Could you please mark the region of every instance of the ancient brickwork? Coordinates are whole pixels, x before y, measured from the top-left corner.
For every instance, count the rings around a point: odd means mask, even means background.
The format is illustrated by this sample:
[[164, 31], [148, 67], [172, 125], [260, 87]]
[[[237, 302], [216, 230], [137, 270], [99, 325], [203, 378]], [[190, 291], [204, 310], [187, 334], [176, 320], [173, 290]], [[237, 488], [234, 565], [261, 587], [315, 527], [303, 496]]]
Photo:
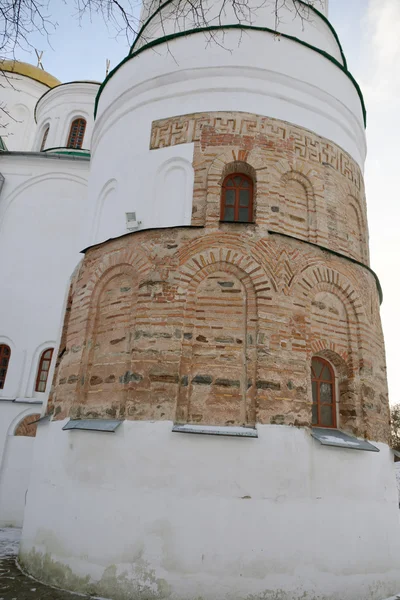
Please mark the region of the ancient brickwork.
[[217, 230], [191, 227], [137, 232], [89, 249], [72, 287], [72, 303], [64, 334], [65, 348], [57, 369], [50, 407], [55, 419], [90, 416], [149, 420], [154, 419], [213, 424], [270, 423], [307, 426], [311, 423], [311, 395], [310, 362], [313, 355], [325, 356], [336, 368], [339, 396], [339, 427], [370, 439], [387, 441], [389, 432], [384, 346], [380, 323], [378, 296], [375, 279], [366, 268], [304, 242], [263, 232], [251, 225], [234, 224]]
[[194, 142], [194, 159], [193, 164], [195, 175], [193, 198], [192, 224], [217, 228], [219, 224], [221, 184], [225, 176], [234, 170], [248, 174], [253, 178], [256, 190], [255, 221], [258, 227], [275, 230], [308, 241], [313, 242], [350, 256], [366, 264], [369, 260], [366, 207], [362, 174], [358, 166], [349, 155], [333, 143], [308, 131], [285, 122], [246, 113], [217, 112], [186, 115], [155, 121], [152, 127], [150, 149], [156, 149], [190, 142]]
[[[151, 149], [194, 141], [193, 226], [135, 232], [89, 249], [72, 283], [49, 410], [55, 419], [91, 417], [233, 425], [263, 423], [310, 426], [312, 398], [310, 368], [312, 356], [324, 357], [335, 367], [340, 428], [369, 439], [388, 441], [389, 421], [385, 359], [376, 282], [368, 268], [347, 258], [368, 263], [366, 207], [360, 170], [350, 157], [330, 142], [287, 123], [243, 113], [218, 113], [180, 116], [153, 123]], [[253, 179], [255, 192], [255, 223], [220, 223], [221, 184], [226, 176], [239, 171]]]
[[17, 436], [35, 437], [36, 435], [37, 425], [36, 421], [40, 418], [40, 414], [32, 414], [34, 415], [29, 415], [22, 420], [18, 425], [15, 431], [14, 435]]

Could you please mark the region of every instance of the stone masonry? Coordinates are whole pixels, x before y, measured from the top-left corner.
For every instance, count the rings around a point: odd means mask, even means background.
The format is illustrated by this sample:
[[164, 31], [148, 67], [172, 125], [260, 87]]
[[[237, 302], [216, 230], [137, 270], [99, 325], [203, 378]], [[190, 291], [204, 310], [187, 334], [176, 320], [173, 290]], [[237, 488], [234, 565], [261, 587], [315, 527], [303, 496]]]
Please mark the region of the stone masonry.
[[[151, 149], [194, 141], [194, 182], [192, 226], [135, 232], [88, 249], [71, 286], [57, 366], [48, 410], [53, 419], [76, 418], [117, 418], [231, 425], [263, 423], [311, 426], [311, 392], [310, 365], [312, 356], [325, 356], [334, 366], [337, 378], [340, 429], [377, 441], [389, 441], [389, 418], [384, 345], [380, 321], [378, 283], [368, 267], [368, 237], [362, 175], [354, 161], [331, 142], [287, 123], [244, 113], [215, 113], [182, 116], [152, 123]], [[240, 171], [253, 177], [255, 189], [255, 224], [225, 223], [219, 222], [221, 185], [226, 174]]]

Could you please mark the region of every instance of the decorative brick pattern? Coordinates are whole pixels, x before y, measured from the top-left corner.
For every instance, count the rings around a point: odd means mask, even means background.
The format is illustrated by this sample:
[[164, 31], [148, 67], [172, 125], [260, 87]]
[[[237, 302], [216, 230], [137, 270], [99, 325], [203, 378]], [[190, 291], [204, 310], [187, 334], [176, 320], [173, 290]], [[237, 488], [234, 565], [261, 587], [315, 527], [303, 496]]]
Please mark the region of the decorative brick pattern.
[[[375, 440], [389, 440], [389, 420], [383, 337], [380, 325], [375, 279], [363, 267], [302, 242], [280, 236], [269, 236], [249, 225], [234, 225], [228, 230], [179, 228], [140, 232], [104, 243], [89, 250], [73, 284], [72, 304], [65, 334], [66, 348], [56, 372], [51, 402], [53, 418], [60, 419], [70, 416], [123, 416], [128, 419], [166, 419], [180, 422], [215, 423], [281, 423], [298, 426], [311, 425], [311, 392], [310, 365], [312, 354], [326, 356], [335, 366], [339, 385], [339, 426], [345, 430]], [[131, 304], [125, 304], [128, 272], [136, 290], [131, 296]]]
[[184, 115], [153, 122], [150, 148], [155, 149], [184, 143], [195, 142], [193, 166], [195, 174], [193, 197], [192, 225], [219, 226], [221, 183], [227, 174], [236, 171], [251, 175], [255, 185], [255, 221], [260, 228], [271, 229], [345, 253], [368, 265], [368, 234], [366, 220], [366, 209], [362, 176], [358, 165], [341, 149], [331, 142], [294, 125], [265, 117], [243, 113], [220, 113]]
[[[347, 259], [346, 255], [367, 263], [368, 259], [366, 208], [361, 173], [352, 159], [329, 141], [287, 123], [244, 113], [212, 113], [176, 117], [152, 123], [151, 149], [194, 141], [193, 224], [203, 227], [181, 227], [137, 232], [89, 249], [72, 283], [52, 393], [48, 405], [54, 419], [73, 417], [110, 417], [228, 425], [264, 423], [310, 426], [312, 401], [310, 363], [313, 355], [325, 357], [335, 367], [338, 391], [338, 427], [371, 440], [389, 441], [389, 419], [384, 348], [376, 283], [369, 270]], [[239, 171], [253, 178], [255, 191], [255, 224], [228, 224], [219, 222], [221, 185], [225, 175]], [[341, 257], [320, 248], [316, 244], [345, 254]]]

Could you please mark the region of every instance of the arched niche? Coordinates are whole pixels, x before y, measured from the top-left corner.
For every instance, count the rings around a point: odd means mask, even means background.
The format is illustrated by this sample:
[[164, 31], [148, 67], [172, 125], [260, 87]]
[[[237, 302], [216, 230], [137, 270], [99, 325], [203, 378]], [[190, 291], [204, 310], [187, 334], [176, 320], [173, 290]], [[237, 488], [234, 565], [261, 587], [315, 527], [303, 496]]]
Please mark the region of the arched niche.
[[282, 175], [281, 182], [281, 199], [279, 207], [279, 229], [284, 233], [305, 241], [316, 242], [316, 210], [315, 197], [313, 187], [309, 179], [301, 173], [294, 170], [290, 170]]
[[135, 316], [135, 308], [137, 297], [137, 273], [131, 265], [124, 264], [113, 267], [104, 273], [93, 290], [90, 304], [85, 345], [80, 372], [81, 390], [78, 394], [78, 405], [74, 405], [73, 412], [76, 416], [124, 416], [129, 380], [131, 337]]
[[164, 227], [190, 224], [192, 208], [193, 186], [194, 173], [192, 165], [188, 160], [178, 157], [174, 157], [163, 163], [157, 172], [154, 190], [154, 212], [156, 216], [157, 226]]
[[241, 425], [255, 422], [255, 392], [257, 315], [255, 293], [250, 277], [242, 270], [229, 263], [216, 263], [205, 268], [193, 278], [188, 290], [185, 312], [183, 344], [180, 371], [180, 385], [177, 416], [179, 422], [199, 423], [210, 425]]
[[40, 414], [30, 414], [22, 419], [18, 424], [15, 429], [14, 436], [35, 437], [37, 429], [37, 423], [34, 422], [40, 418]]

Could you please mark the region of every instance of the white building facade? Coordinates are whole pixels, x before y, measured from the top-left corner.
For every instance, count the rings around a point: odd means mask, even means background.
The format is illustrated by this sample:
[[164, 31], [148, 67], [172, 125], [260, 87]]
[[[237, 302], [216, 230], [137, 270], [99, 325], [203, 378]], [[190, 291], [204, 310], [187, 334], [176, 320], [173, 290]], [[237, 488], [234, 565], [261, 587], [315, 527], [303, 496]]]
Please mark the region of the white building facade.
[[[8, 495], [0, 491], [0, 524], [19, 525], [25, 513], [20, 560], [30, 573], [56, 586], [117, 599], [129, 597], [180, 600], [381, 600], [400, 591], [398, 503], [392, 452], [383, 433], [387, 411], [386, 381], [368, 358], [376, 342], [363, 337], [368, 328], [376, 332], [381, 352], [378, 289], [368, 263], [368, 239], [362, 179], [366, 151], [365, 130], [366, 113], [361, 90], [349, 72], [338, 37], [329, 22], [327, 0], [317, 11], [298, 1], [305, 18], [293, 18], [293, 6], [282, 7], [278, 30], [270, 1], [253, 9], [247, 20], [210, 2], [207, 26], [201, 27], [187, 15], [176, 20], [172, 3], [143, 5], [143, 27], [129, 55], [100, 85], [88, 81], [50, 86], [36, 101], [29, 148], [16, 147], [1, 156], [0, 247], [16, 259], [3, 273], [1, 342], [11, 353], [0, 402], [8, 424], [4, 430], [0, 485], [14, 490], [20, 509], [12, 512]], [[196, 293], [185, 287], [192, 276], [200, 281], [205, 268], [223, 288], [243, 293], [246, 349], [240, 361], [252, 364], [255, 353], [261, 358], [246, 383], [254, 402], [254, 415], [235, 422], [193, 415], [180, 404], [187, 385], [193, 406], [196, 399], [195, 384], [210, 385], [213, 378], [197, 373], [188, 384], [185, 365], [207, 355], [208, 349], [189, 347], [192, 338], [205, 343], [203, 333], [193, 337], [198, 312], [186, 300], [215, 293], [212, 282]], [[300, 304], [314, 284], [319, 288], [310, 312], [326, 305], [347, 323], [340, 341], [328, 343], [318, 327], [298, 342], [299, 348], [315, 337], [308, 355], [331, 362], [339, 400], [334, 419], [324, 436], [311, 423], [312, 385], [296, 372], [286, 385], [262, 374], [273, 368], [274, 331], [269, 329], [273, 310], [265, 307], [275, 293], [283, 304], [301, 277], [280, 261], [271, 234], [286, 236], [284, 253], [294, 264], [303, 251], [306, 262], [298, 271], [315, 270], [313, 282], [301, 284]], [[258, 195], [255, 217], [244, 225], [225, 223], [220, 208], [222, 176], [235, 172], [251, 176]], [[307, 221], [307, 236], [294, 233], [277, 218], [290, 195], [275, 201], [267, 183], [284, 179], [289, 145], [294, 146], [290, 167], [307, 198], [307, 219], [293, 213], [292, 222]], [[50, 386], [39, 392], [42, 353], [54, 348], [47, 381], [51, 380], [58, 359], [49, 411], [27, 443], [34, 447], [30, 484], [27, 467], [17, 484], [14, 474], [26, 464], [27, 444], [17, 449], [14, 433], [23, 417], [44, 413]], [[333, 208], [333, 171], [342, 177], [345, 197], [359, 193], [357, 251], [340, 232], [341, 210]], [[279, 400], [285, 406], [293, 387], [309, 399], [310, 420], [290, 416], [288, 407], [271, 416], [268, 407]], [[279, 353], [294, 342], [302, 325], [292, 314], [278, 315], [274, 328], [289, 328], [279, 341]], [[356, 312], [368, 296], [357, 331], [350, 317], [354, 293], [339, 278], [364, 282]], [[121, 325], [114, 308], [133, 287], [141, 299], [127, 310], [129, 325]], [[259, 269], [257, 258], [268, 245], [268, 258], [259, 259], [272, 284], [247, 283]], [[355, 389], [370, 389], [380, 408], [358, 396]], [[121, 377], [108, 373], [113, 362], [129, 365]], [[224, 279], [225, 264], [238, 283]], [[328, 298], [341, 284], [340, 301]], [[375, 376], [383, 392], [368, 387]], [[127, 337], [130, 345], [122, 352], [118, 344]], [[262, 144], [272, 153], [264, 163]], [[292, 365], [298, 348], [284, 359]], [[83, 431], [68, 430], [79, 421]], [[332, 281], [329, 269], [339, 261]], [[116, 320], [109, 333], [107, 318]], [[130, 385], [126, 395], [117, 385]]]

